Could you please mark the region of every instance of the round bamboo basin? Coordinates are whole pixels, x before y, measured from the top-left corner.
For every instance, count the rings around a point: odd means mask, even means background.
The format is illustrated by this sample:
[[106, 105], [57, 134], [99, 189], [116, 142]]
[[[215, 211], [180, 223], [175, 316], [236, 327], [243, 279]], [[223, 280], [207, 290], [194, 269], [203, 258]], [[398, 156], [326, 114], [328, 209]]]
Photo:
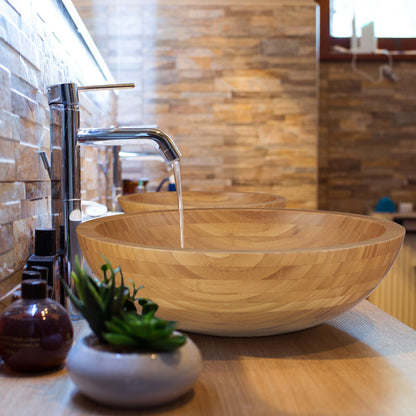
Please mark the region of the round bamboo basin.
[[[285, 198], [281, 196], [272, 194], [252, 192], [216, 192], [194, 191], [183, 191], [183, 202], [184, 208], [223, 208], [236, 207], [243, 208], [247, 207], [266, 208], [283, 208], [285, 205]], [[177, 209], [177, 199], [176, 192], [150, 192], [148, 193], [139, 193], [119, 196], [118, 201], [122, 210], [127, 213], [139, 212], [144, 210], [151, 211], [171, 209]]]
[[365, 216], [333, 212], [262, 208], [258, 209], [189, 209], [184, 211], [184, 248], [180, 248], [178, 214], [177, 210], [133, 213], [100, 218], [83, 223], [77, 229], [80, 245], [87, 262], [97, 276], [101, 276], [102, 253], [115, 267], [120, 265], [126, 281], [131, 280], [137, 285], [144, 284], [140, 296], [149, 297], [160, 305], [158, 316], [164, 319], [178, 321], [180, 329], [200, 333], [225, 336], [262, 336], [296, 331], [320, 324], [348, 310], [364, 299], [377, 287], [394, 262], [401, 246], [405, 231], [400, 225], [387, 220]]

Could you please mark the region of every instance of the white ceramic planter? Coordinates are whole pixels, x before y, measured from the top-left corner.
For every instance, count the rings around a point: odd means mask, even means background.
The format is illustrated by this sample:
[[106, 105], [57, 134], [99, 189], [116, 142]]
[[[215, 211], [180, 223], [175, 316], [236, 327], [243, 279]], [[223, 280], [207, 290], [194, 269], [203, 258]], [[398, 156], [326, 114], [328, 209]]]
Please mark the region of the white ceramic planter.
[[94, 334], [81, 338], [71, 350], [67, 359], [67, 367], [70, 377], [81, 393], [95, 401], [107, 405], [126, 408], [155, 406], [171, 401], [185, 393], [190, 389], [197, 379], [202, 369], [202, 360], [200, 352], [194, 343], [188, 338], [186, 343], [178, 349], [172, 352], [150, 353], [120, 353], [109, 350], [106, 345], [100, 344]]

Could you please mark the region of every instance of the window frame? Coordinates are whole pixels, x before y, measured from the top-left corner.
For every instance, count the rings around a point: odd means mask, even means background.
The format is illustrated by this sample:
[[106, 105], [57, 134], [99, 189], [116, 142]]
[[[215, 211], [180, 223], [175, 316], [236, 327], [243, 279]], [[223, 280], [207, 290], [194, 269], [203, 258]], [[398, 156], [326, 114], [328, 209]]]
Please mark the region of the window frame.
[[[338, 38], [330, 36], [330, 0], [316, 0], [320, 10], [319, 24], [320, 38], [319, 53], [321, 61], [344, 61], [351, 60], [352, 54], [348, 52], [344, 53], [333, 50], [333, 46], [337, 45], [346, 49], [350, 49], [350, 38]], [[391, 52], [394, 60], [401, 60], [412, 61], [416, 60], [416, 38], [378, 38], [378, 45], [379, 49], [386, 49]], [[359, 54], [360, 61], [377, 61], [386, 59], [384, 54], [380, 53], [372, 54]], [[402, 51], [415, 51], [415, 54], [403, 54]]]

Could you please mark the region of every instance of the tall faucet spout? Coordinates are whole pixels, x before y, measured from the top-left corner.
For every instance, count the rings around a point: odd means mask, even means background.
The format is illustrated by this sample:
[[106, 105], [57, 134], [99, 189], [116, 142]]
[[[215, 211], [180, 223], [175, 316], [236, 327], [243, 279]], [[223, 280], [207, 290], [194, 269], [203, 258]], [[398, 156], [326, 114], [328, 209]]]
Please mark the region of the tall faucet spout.
[[[63, 277], [71, 286], [71, 273], [76, 256], [81, 259], [81, 253], [76, 234], [76, 226], [82, 221], [81, 208], [81, 188], [80, 145], [92, 145], [96, 144], [116, 146], [118, 156], [118, 147], [125, 144], [143, 143], [147, 141], [153, 144], [159, 151], [167, 163], [171, 164], [180, 159], [181, 155], [173, 140], [166, 134], [154, 128], [134, 127], [95, 129], [80, 129], [79, 102], [78, 91], [126, 88], [134, 87], [134, 84], [99, 85], [78, 87], [74, 82], [49, 86], [47, 93], [50, 110], [51, 142], [51, 200], [52, 226], [57, 229], [63, 226]], [[62, 302], [66, 302], [66, 297]]]
[[77, 135], [78, 143], [81, 144], [91, 145], [95, 144], [102, 145], [119, 146], [125, 144], [143, 143], [147, 141], [157, 148], [167, 163], [171, 164], [175, 161], [180, 159], [181, 155], [180, 152], [172, 139], [168, 135], [161, 131], [156, 129], [140, 127], [121, 127], [119, 128], [97, 129], [79, 129]]

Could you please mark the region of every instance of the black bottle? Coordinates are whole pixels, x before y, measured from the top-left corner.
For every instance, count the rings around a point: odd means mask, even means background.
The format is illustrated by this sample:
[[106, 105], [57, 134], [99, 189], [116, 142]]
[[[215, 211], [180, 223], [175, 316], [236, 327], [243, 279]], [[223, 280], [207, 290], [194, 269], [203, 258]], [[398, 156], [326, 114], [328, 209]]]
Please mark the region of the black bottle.
[[[48, 267], [45, 266], [33, 265], [26, 271], [34, 271], [39, 272], [41, 276], [41, 280], [43, 280], [47, 282], [48, 283], [48, 276], [49, 272]], [[53, 288], [52, 286], [48, 284], [47, 286], [47, 294], [49, 298], [52, 298], [53, 296]]]
[[35, 229], [35, 247], [34, 254], [30, 256], [27, 262], [27, 268], [31, 269], [35, 266], [43, 266], [48, 268], [47, 284], [52, 287], [52, 298], [58, 302], [60, 302], [60, 279], [59, 256], [56, 249], [56, 229]]
[[[42, 277], [40, 272], [39, 271], [31, 270], [24, 270], [22, 273], [22, 282], [25, 280], [31, 280], [35, 279], [38, 280], [42, 280]], [[14, 302], [17, 300], [21, 299], [22, 295], [22, 293], [21, 286], [19, 289], [15, 291], [12, 295], [11, 301]]]
[[[59, 258], [59, 271], [61, 279], [63, 279], [68, 286], [70, 286], [70, 282], [68, 277], [67, 264], [65, 254], [65, 229], [63, 225], [60, 225], [60, 234], [58, 254]], [[67, 309], [68, 305], [68, 300], [64, 285], [60, 283], [60, 301], [61, 305]]]

